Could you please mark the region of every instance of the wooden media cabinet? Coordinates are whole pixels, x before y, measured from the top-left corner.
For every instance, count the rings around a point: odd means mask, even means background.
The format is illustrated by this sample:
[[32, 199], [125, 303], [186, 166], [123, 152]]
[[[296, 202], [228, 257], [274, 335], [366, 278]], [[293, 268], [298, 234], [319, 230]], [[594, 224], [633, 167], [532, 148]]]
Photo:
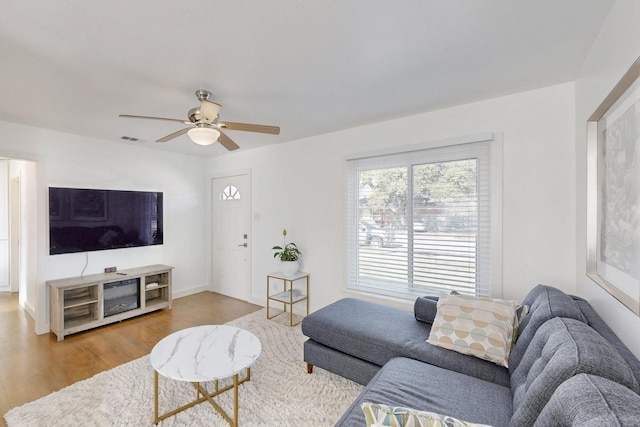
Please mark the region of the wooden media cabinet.
[[[151, 265], [109, 273], [104, 273], [46, 281], [50, 291], [50, 329], [57, 337], [57, 341], [63, 341], [65, 336], [162, 309], [171, 309], [172, 301], [171, 276], [173, 267], [162, 265]], [[138, 289], [132, 295], [131, 289]]]

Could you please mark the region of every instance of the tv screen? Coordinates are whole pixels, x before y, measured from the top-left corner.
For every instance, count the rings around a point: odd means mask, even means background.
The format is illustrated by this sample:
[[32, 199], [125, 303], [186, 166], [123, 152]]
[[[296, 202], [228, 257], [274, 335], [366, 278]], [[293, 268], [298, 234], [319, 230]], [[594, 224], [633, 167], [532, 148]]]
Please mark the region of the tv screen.
[[127, 191], [49, 187], [49, 205], [50, 255], [163, 244], [163, 192]]

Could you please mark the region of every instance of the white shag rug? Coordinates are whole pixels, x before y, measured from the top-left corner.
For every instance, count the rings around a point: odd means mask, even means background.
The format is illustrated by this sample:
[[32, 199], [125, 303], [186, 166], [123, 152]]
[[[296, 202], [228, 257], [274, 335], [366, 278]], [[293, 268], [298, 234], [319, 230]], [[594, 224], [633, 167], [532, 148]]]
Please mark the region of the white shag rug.
[[[360, 385], [318, 368], [308, 375], [303, 358], [303, 342], [307, 339], [301, 334], [300, 326], [288, 327], [289, 316], [283, 314], [271, 320], [266, 320], [266, 313], [264, 309], [227, 323], [250, 331], [258, 337], [262, 344], [262, 354], [251, 369], [251, 380], [239, 386], [239, 425], [247, 426], [332, 426], [364, 388]], [[46, 426], [152, 426], [154, 401], [153, 372], [148, 355], [64, 388], [37, 400], [12, 409], [4, 417], [9, 427]], [[160, 422], [158, 426], [228, 426], [227, 422], [218, 414], [208, 402], [203, 402], [187, 410]], [[160, 376], [160, 414], [166, 413], [195, 398], [195, 388], [189, 383], [178, 382]], [[233, 391], [228, 391], [215, 399], [228, 414], [233, 414]], [[205, 383], [210, 391], [212, 384]]]

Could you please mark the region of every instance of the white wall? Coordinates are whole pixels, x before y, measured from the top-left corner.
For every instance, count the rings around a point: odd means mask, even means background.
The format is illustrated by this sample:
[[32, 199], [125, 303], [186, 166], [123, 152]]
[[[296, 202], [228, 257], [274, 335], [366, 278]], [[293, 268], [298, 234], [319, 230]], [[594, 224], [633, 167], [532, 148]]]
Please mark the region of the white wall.
[[636, 356], [640, 357], [640, 318], [608, 294], [586, 276], [586, 175], [586, 121], [609, 93], [640, 54], [640, 2], [627, 0], [618, 0], [612, 9], [598, 37], [584, 63], [576, 82], [576, 157], [577, 167], [576, 241], [577, 255], [576, 274], [579, 294], [587, 298], [598, 312]]
[[[256, 303], [265, 304], [265, 274], [276, 269], [270, 248], [281, 241], [282, 227], [288, 228], [288, 241], [296, 241], [303, 253], [302, 268], [311, 273], [311, 309], [315, 310], [350, 293], [345, 291], [345, 187], [345, 155], [395, 146], [410, 145], [489, 132], [501, 133], [503, 137], [503, 265], [504, 297], [520, 299], [538, 282], [554, 285], [568, 292], [575, 292], [575, 230], [574, 84], [568, 83], [560, 85], [424, 114], [369, 125], [245, 152], [241, 151], [209, 160], [208, 169], [209, 174], [252, 168], [253, 202], [253, 295]], [[411, 304], [383, 301], [409, 309]]]
[[4, 122], [0, 122], [0, 156], [37, 161], [36, 206], [26, 207], [36, 212], [37, 247], [29, 256], [29, 267], [36, 270], [27, 290], [27, 305], [35, 310], [37, 333], [48, 333], [48, 301], [45, 281], [52, 279], [80, 275], [85, 265], [87, 255], [83, 253], [49, 256], [48, 251], [48, 186], [159, 191], [164, 192], [164, 244], [159, 246], [102, 251], [88, 253], [88, 263], [84, 274], [101, 273], [105, 267], [116, 266], [120, 269], [159, 263], [175, 266], [173, 277], [174, 296], [180, 296], [209, 288], [207, 280], [207, 258], [202, 250], [209, 244], [204, 232], [209, 206], [206, 201], [205, 161], [199, 158], [56, 132]]

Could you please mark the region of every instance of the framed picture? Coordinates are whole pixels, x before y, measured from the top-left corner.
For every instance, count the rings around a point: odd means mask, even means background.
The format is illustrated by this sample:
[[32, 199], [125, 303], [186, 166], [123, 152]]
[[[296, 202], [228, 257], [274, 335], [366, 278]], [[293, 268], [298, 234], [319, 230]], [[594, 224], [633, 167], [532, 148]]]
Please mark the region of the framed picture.
[[107, 220], [107, 192], [102, 190], [79, 189], [77, 190], [73, 190], [71, 196], [71, 218], [74, 220], [97, 221], [102, 221]]
[[587, 125], [588, 161], [587, 204], [587, 275], [640, 317], [640, 57], [635, 62], [589, 119]]

